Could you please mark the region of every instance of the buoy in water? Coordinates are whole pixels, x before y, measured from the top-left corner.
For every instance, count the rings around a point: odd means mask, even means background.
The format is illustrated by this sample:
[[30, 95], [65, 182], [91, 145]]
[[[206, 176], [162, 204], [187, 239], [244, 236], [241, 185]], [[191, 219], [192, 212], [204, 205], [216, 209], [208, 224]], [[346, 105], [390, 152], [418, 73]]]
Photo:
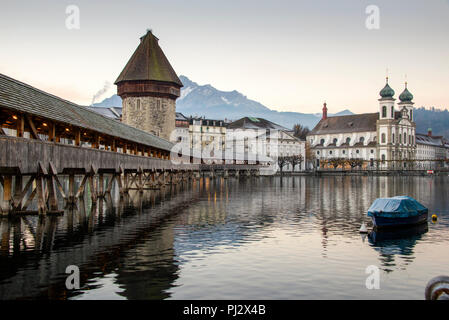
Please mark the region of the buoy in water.
[[366, 226], [364, 222], [363, 222], [360, 228], [359, 232], [362, 233], [368, 233], [367, 227]]
[[432, 216], [432, 221], [436, 221], [437, 220], [437, 216], [438, 215], [434, 214]]

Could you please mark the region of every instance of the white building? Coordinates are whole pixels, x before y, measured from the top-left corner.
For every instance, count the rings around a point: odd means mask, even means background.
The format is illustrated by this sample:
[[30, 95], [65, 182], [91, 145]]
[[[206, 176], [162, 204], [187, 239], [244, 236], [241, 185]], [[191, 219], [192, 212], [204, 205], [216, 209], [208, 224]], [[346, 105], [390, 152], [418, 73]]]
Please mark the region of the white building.
[[319, 166], [320, 160], [333, 158], [354, 159], [360, 159], [365, 162], [364, 166], [371, 167], [376, 167], [376, 160], [380, 161], [379, 167], [384, 169], [403, 168], [409, 168], [411, 163], [415, 156], [416, 151], [415, 130], [416, 126], [414, 120], [413, 95], [408, 91], [406, 82], [404, 90], [399, 97], [400, 102], [395, 105], [394, 90], [389, 86], [387, 77], [387, 83], [380, 93], [378, 112], [345, 116], [327, 117], [327, 107], [325, 102], [323, 109], [323, 118], [307, 136], [307, 140], [311, 147], [317, 165]]
[[[248, 154], [248, 161], [263, 161], [270, 157], [272, 161], [276, 162], [279, 157], [296, 156], [302, 157], [302, 163], [295, 166], [295, 171], [301, 171], [305, 169], [306, 157], [305, 146], [305, 142], [293, 136], [292, 131], [288, 129], [263, 118], [248, 117], [244, 117], [227, 125], [226, 144], [226, 151], [229, 155], [230, 150], [234, 150], [235, 154]], [[293, 166], [289, 163], [283, 167], [283, 171], [293, 171]]]

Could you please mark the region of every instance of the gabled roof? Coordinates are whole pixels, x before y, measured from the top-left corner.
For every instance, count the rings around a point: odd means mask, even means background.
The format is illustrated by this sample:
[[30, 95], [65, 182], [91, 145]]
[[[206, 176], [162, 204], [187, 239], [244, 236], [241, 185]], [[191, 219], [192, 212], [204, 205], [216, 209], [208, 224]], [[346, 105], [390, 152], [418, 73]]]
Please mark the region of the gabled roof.
[[345, 133], [360, 132], [372, 132], [377, 130], [376, 125], [377, 121], [379, 118], [379, 113], [368, 113], [364, 114], [350, 115], [330, 117], [326, 119], [321, 119], [320, 121], [308, 135], [325, 134]]
[[124, 81], [153, 81], [170, 82], [179, 85], [181, 88], [183, 85], [160, 47], [158, 43], [158, 38], [153, 35], [151, 31], [148, 31], [146, 35], [142, 37], [139, 45], [121, 73], [115, 82], [115, 84]]
[[111, 119], [92, 110], [93, 108], [81, 106], [50, 94], [8, 77], [0, 73], [0, 106], [12, 110], [25, 113], [91, 130], [133, 142], [169, 151], [171, 150], [173, 144], [168, 141], [136, 128], [127, 125], [121, 122]]
[[443, 147], [445, 143], [445, 142], [442, 136], [429, 136], [426, 134], [421, 134], [417, 133], [415, 137], [416, 137], [416, 143], [419, 144], [423, 144], [427, 145]]
[[230, 129], [270, 129], [286, 131], [292, 131], [282, 126], [265, 119], [261, 118], [249, 117], [245, 117], [228, 124], [227, 128]]

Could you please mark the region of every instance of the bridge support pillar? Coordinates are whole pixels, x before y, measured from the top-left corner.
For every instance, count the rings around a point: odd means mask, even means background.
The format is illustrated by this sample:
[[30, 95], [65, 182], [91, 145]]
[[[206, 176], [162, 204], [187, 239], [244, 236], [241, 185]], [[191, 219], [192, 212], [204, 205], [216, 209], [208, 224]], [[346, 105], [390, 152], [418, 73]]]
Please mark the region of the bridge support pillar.
[[10, 212], [11, 206], [12, 186], [12, 176], [6, 174], [3, 178], [3, 200], [1, 201], [1, 205], [2, 215], [8, 215]]
[[225, 169], [223, 172], [223, 175], [224, 179], [228, 179], [229, 175], [228, 170]]

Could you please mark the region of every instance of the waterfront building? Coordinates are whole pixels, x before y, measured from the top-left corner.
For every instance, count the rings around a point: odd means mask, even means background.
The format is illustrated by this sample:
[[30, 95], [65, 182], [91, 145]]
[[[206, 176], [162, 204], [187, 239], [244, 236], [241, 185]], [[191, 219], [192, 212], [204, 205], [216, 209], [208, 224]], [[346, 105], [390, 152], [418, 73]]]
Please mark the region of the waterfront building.
[[141, 42], [121, 73], [115, 82], [118, 94], [122, 99], [122, 121], [127, 124], [168, 140], [175, 129], [175, 113], [176, 109], [175, 102], [180, 95], [180, 89], [183, 85], [160, 47], [158, 43], [158, 38], [153, 35], [151, 31], [148, 31], [145, 36], [141, 37]]
[[327, 117], [327, 106], [324, 102], [322, 119], [307, 136], [307, 141], [310, 145], [317, 166], [323, 165], [321, 160], [327, 160], [335, 158], [350, 159], [361, 159], [364, 163], [364, 167], [391, 169], [410, 168], [416, 154], [416, 126], [414, 119], [413, 95], [408, 91], [406, 82], [405, 88], [399, 97], [400, 102], [396, 104], [394, 96], [395, 92], [389, 85], [387, 77], [386, 85], [380, 92], [378, 112], [353, 115]]
[[435, 169], [440, 168], [447, 165], [446, 161], [449, 157], [449, 141], [445, 140], [442, 136], [433, 136], [431, 127], [430, 129], [429, 127], [427, 135], [421, 134], [417, 134], [416, 137], [417, 148], [416, 155], [416, 167], [420, 169]]
[[[226, 149], [228, 153], [232, 150], [245, 154], [250, 155], [248, 160], [257, 160], [269, 158], [275, 160], [280, 157], [301, 156], [302, 160], [300, 164], [295, 166], [295, 171], [301, 171], [305, 169], [306, 157], [305, 142], [293, 136], [293, 131], [263, 118], [248, 117], [244, 117], [227, 125], [227, 134]], [[293, 171], [293, 166], [288, 162], [283, 169], [283, 171]], [[256, 157], [256, 159], [251, 159], [251, 155]]]

